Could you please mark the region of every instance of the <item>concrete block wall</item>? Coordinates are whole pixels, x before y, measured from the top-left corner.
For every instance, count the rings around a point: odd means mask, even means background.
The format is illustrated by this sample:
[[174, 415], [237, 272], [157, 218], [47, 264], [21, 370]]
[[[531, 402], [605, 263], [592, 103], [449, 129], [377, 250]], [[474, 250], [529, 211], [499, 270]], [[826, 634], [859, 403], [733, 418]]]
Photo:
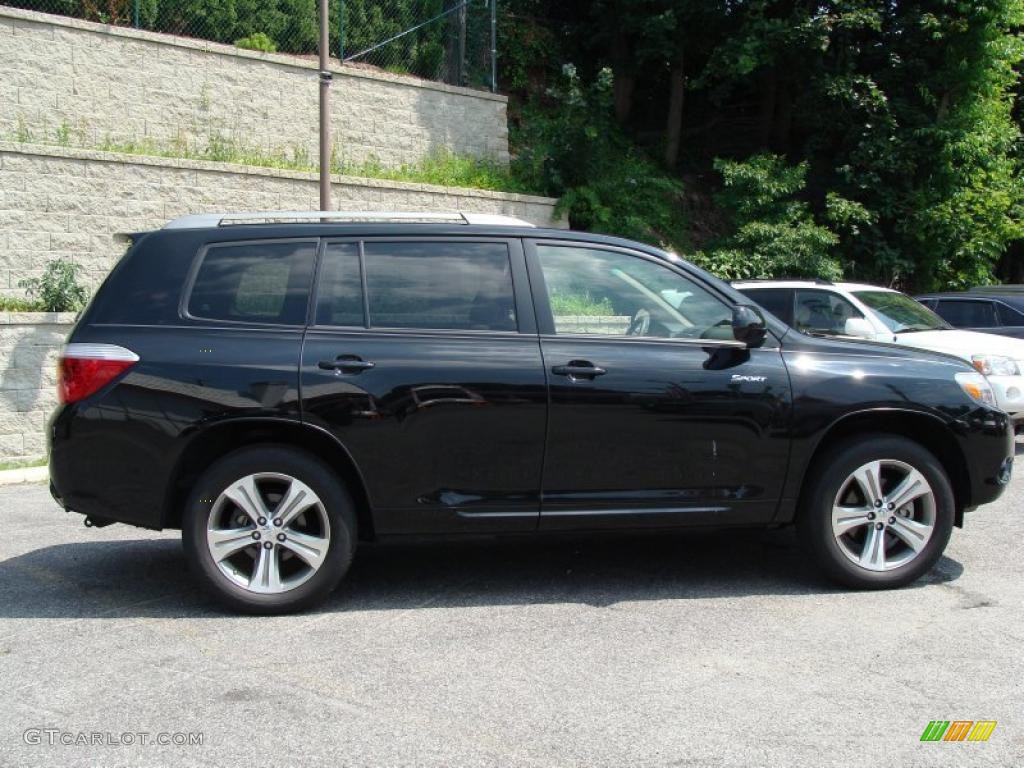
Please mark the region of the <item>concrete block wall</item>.
[[[113, 241], [113, 233], [155, 229], [178, 215], [210, 211], [315, 210], [319, 204], [317, 174], [242, 166], [233, 164], [128, 155], [0, 141], [0, 295], [23, 296], [18, 281], [41, 274], [48, 261], [63, 257], [81, 265], [85, 285], [96, 287], [125, 248]], [[512, 215], [542, 226], [565, 226], [554, 215], [555, 200], [542, 197], [341, 176], [334, 176], [331, 197], [336, 210], [466, 211]]]
[[[309, 158], [314, 166], [318, 155], [318, 66], [312, 58], [255, 52], [203, 41], [88, 22], [0, 6], [0, 138], [31, 135], [32, 139], [97, 149], [106, 138], [118, 142], [149, 140], [160, 146], [205, 146], [212, 135], [265, 151]], [[507, 99], [503, 96], [360, 68], [333, 66], [332, 119], [336, 157], [357, 164], [372, 157], [389, 166], [415, 162], [437, 150], [490, 159], [500, 163], [508, 162]]]
[[57, 403], [56, 384], [56, 359], [72, 326], [74, 313], [12, 313], [0, 312], [0, 463], [38, 458], [46, 454], [45, 423]]

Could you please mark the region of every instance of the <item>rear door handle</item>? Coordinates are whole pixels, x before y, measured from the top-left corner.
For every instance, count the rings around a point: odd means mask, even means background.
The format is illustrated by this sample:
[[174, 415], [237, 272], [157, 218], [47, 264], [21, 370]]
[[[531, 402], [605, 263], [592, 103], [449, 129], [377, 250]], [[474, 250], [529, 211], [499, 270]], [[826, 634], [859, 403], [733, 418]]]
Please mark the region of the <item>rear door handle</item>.
[[607, 373], [606, 369], [594, 365], [590, 362], [585, 360], [573, 360], [565, 365], [553, 366], [552, 371], [555, 375], [566, 376], [571, 380], [585, 379], [590, 380]]
[[354, 355], [341, 355], [333, 360], [323, 360], [319, 361], [318, 366], [320, 369], [356, 373], [374, 368], [375, 362], [365, 361]]

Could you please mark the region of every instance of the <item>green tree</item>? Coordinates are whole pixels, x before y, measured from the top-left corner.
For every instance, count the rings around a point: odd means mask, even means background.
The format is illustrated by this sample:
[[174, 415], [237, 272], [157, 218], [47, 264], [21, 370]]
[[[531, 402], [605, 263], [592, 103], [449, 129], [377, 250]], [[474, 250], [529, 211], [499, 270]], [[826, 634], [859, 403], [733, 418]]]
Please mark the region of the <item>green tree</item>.
[[559, 209], [575, 228], [625, 236], [678, 249], [684, 247], [686, 223], [682, 207], [683, 183], [664, 172], [641, 150], [633, 146], [614, 119], [612, 72], [607, 69], [600, 70], [591, 86], [586, 86], [574, 66], [566, 64], [560, 78], [539, 97], [525, 105], [514, 137], [519, 150], [513, 167], [518, 177], [547, 194], [560, 197]]
[[[717, 196], [720, 207], [729, 212], [729, 231], [708, 250], [697, 254], [696, 261], [728, 279], [780, 276], [807, 276], [837, 279], [842, 273], [840, 262], [832, 254], [841, 240], [834, 230], [816, 222], [808, 204], [798, 197], [804, 192], [808, 167], [805, 163], [788, 167], [778, 155], [761, 154], [742, 162], [723, 160], [715, 161], [715, 167], [723, 177], [723, 187]], [[834, 196], [829, 206], [841, 226], [853, 226], [867, 218], [867, 213], [851, 202]]]

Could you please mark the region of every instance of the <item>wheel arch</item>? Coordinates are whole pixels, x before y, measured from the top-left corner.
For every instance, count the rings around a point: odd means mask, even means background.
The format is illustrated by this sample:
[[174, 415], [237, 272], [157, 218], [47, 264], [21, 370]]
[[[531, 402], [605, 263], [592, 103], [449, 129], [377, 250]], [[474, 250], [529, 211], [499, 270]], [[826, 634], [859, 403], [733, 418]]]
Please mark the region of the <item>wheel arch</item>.
[[286, 419], [274, 418], [245, 418], [215, 423], [193, 434], [179, 454], [178, 459], [169, 477], [161, 520], [163, 528], [180, 528], [185, 500], [196, 480], [211, 464], [239, 447], [256, 443], [269, 443], [294, 447], [309, 453], [324, 462], [339, 475], [352, 496], [356, 509], [359, 539], [365, 541], [371, 540], [375, 537], [372, 511], [364, 478], [348, 449], [330, 433], [316, 426]]
[[971, 487], [966, 458], [952, 430], [938, 416], [918, 411], [885, 408], [854, 412], [844, 416], [833, 423], [823, 434], [813, 449], [800, 474], [800, 494], [794, 513], [801, 508], [807, 485], [806, 479], [814, 472], [817, 464], [831, 447], [842, 441], [860, 434], [886, 434], [900, 436], [913, 441], [932, 453], [941, 464], [948, 477], [953, 490], [956, 508], [955, 525], [962, 528], [964, 511], [971, 506]]

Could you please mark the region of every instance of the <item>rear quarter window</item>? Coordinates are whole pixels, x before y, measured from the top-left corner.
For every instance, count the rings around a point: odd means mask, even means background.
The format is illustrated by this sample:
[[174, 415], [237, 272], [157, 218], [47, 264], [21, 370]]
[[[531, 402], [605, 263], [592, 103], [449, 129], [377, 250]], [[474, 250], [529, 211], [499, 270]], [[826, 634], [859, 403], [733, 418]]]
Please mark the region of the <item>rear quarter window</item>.
[[1024, 326], [1024, 315], [1019, 310], [1012, 308], [1005, 304], [999, 304], [997, 308], [999, 319], [999, 325], [1004, 326]]
[[748, 289], [744, 288], [742, 293], [756, 303], [784, 322], [788, 325], [793, 325], [793, 289], [775, 288]]
[[209, 246], [202, 255], [187, 303], [187, 314], [193, 318], [245, 323], [303, 325], [305, 321], [315, 260], [316, 241], [281, 241], [277, 242], [237, 243]]
[[160, 325], [180, 323], [180, 307], [183, 293], [197, 252], [204, 242], [201, 233], [186, 231], [157, 231], [142, 235], [121, 259], [104, 281], [83, 316], [83, 322], [90, 324]]

